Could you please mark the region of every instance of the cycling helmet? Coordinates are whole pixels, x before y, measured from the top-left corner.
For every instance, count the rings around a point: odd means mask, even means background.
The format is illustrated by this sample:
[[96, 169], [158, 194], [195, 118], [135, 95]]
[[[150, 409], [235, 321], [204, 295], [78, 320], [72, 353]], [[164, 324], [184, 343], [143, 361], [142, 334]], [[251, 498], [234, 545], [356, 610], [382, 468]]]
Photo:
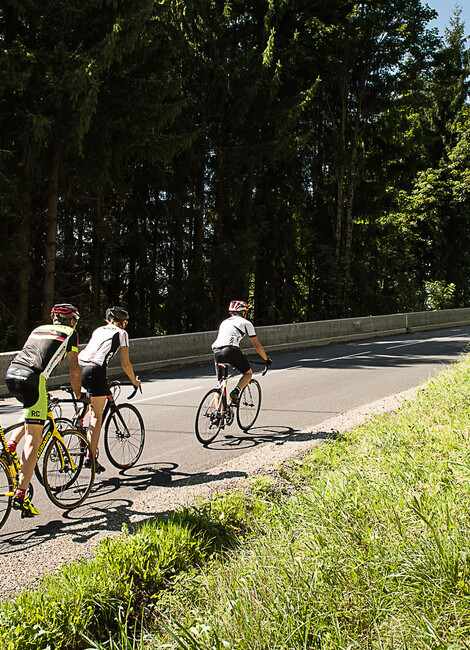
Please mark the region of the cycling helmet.
[[107, 309], [106, 312], [106, 321], [112, 321], [123, 322], [129, 320], [129, 315], [127, 311], [123, 308], [119, 306], [114, 306]]
[[228, 311], [233, 313], [237, 312], [248, 311], [248, 306], [246, 302], [237, 300], [232, 300], [229, 306]]
[[74, 305], [66, 303], [61, 303], [53, 306], [50, 316], [54, 323], [58, 324], [64, 321], [67, 321], [74, 317], [78, 321], [80, 317], [79, 311]]

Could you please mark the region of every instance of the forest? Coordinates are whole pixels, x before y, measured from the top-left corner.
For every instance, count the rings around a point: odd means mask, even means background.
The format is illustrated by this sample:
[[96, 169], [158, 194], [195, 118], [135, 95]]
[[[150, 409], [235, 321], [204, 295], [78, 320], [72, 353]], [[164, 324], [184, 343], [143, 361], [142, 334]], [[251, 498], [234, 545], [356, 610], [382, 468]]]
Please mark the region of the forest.
[[232, 297], [249, 301], [254, 324], [261, 325], [469, 306], [470, 302], [470, 51], [458, 4], [443, 36], [429, 26], [436, 13], [420, 0], [175, 0], [2, 0], [0, 11], [0, 235], [3, 253], [0, 268], [0, 351], [19, 349], [32, 326], [47, 321], [54, 302], [72, 302], [81, 309], [80, 334], [82, 341], [103, 319], [106, 307], [120, 303], [130, 311], [129, 334], [140, 337], [216, 329]]

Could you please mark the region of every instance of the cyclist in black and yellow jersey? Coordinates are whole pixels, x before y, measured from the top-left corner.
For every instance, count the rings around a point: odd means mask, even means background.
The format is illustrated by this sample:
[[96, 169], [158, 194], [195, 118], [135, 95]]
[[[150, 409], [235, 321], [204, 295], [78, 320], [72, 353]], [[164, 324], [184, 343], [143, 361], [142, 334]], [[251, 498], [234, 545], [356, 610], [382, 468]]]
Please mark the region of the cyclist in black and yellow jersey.
[[14, 358], [6, 374], [6, 384], [11, 394], [21, 402], [24, 408], [25, 428], [17, 432], [7, 443], [11, 452], [15, 452], [18, 441], [25, 433], [25, 440], [21, 462], [21, 468], [18, 479], [18, 488], [13, 499], [13, 508], [21, 511], [22, 517], [32, 517], [40, 512], [32, 505], [26, 494], [36, 463], [38, 450], [41, 442], [43, 427], [47, 417], [47, 380], [53, 371], [67, 355], [69, 365], [70, 381], [75, 394], [80, 398], [82, 376], [78, 361], [78, 336], [76, 331], [79, 315], [77, 308], [70, 304], [56, 304], [51, 310], [52, 325], [42, 325], [32, 331], [22, 349]]

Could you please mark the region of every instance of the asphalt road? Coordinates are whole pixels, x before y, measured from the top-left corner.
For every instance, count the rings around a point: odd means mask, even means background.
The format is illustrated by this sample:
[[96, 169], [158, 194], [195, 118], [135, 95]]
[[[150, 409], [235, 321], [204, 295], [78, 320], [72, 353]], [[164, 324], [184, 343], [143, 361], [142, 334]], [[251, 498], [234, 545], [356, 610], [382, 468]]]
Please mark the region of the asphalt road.
[[[94, 511], [96, 516], [112, 508], [124, 508], [151, 486], [170, 486], [211, 481], [211, 469], [264, 443], [285, 439], [291, 434], [306, 431], [337, 415], [421, 384], [448, 364], [458, 360], [470, 338], [470, 326], [387, 338], [382, 340], [363, 341], [306, 349], [289, 353], [272, 353], [273, 366], [265, 377], [259, 378], [263, 392], [262, 410], [254, 428], [247, 435], [238, 429], [236, 422], [228, 428], [207, 448], [199, 444], [194, 433], [194, 421], [197, 407], [205, 392], [215, 385], [213, 366], [185, 368], [144, 377], [143, 392], [132, 400], [142, 413], [146, 428], [146, 442], [143, 454], [135, 467], [123, 473], [111, 467], [100, 444], [100, 461], [108, 470], [97, 477], [92, 493], [87, 501], [87, 512]], [[80, 518], [80, 508], [70, 514], [64, 513], [49, 502], [44, 491], [34, 478], [35, 502], [42, 514], [33, 520], [21, 520], [14, 511], [1, 532], [0, 541], [7, 544], [27, 530], [40, 544], [41, 530], [50, 536], [54, 528], [66, 527], [68, 518]], [[0, 401], [0, 420], [4, 428], [21, 417], [21, 411], [15, 399], [5, 399]], [[127, 387], [122, 390], [121, 400], [125, 401], [131, 389]]]

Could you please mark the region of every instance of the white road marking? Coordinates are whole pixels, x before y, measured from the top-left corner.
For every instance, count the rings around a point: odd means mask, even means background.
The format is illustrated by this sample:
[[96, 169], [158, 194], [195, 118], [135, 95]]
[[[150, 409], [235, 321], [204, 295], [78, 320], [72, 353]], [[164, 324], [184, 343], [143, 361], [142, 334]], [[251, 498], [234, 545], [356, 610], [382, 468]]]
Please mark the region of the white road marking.
[[174, 395], [183, 393], [195, 390], [202, 390], [203, 386], [197, 386], [195, 387], [181, 390], [168, 393], [164, 394], [156, 395], [146, 398], [144, 398], [137, 400], [132, 400], [133, 403], [139, 403], [151, 400]]
[[362, 356], [364, 356], [371, 353], [372, 352], [370, 349], [369, 351], [365, 351], [358, 353], [350, 355], [345, 356], [326, 359], [321, 361], [321, 363], [327, 363], [327, 362], [339, 360], [351, 358]]

